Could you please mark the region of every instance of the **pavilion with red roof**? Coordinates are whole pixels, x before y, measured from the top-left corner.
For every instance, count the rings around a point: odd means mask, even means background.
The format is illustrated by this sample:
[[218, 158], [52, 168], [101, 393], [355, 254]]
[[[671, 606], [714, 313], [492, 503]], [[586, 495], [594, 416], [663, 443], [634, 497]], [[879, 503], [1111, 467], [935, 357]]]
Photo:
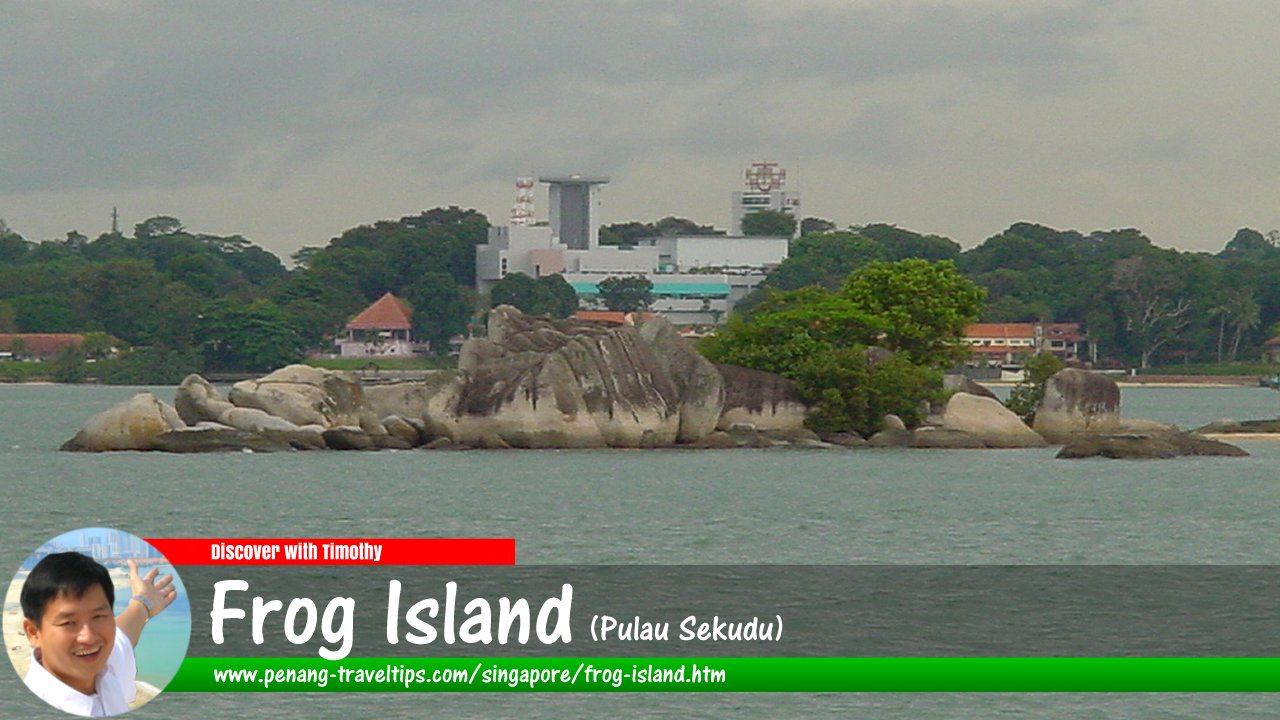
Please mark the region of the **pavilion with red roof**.
[[406, 302], [387, 292], [346, 324], [347, 338], [339, 342], [341, 356], [358, 357], [374, 356], [387, 357], [399, 357], [412, 356], [420, 350], [425, 352], [427, 343], [416, 343], [412, 337], [412, 310]]

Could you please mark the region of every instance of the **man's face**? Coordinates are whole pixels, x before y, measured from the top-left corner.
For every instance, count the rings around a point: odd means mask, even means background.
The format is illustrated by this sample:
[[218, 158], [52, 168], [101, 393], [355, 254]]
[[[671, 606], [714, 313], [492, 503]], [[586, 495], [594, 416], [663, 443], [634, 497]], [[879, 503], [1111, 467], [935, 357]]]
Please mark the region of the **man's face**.
[[67, 685], [84, 694], [94, 694], [96, 676], [104, 670], [113, 647], [116, 628], [113, 610], [102, 587], [94, 584], [78, 599], [61, 593], [47, 605], [38, 626], [29, 620], [24, 620], [24, 630], [32, 647], [39, 650], [41, 662], [45, 669]]

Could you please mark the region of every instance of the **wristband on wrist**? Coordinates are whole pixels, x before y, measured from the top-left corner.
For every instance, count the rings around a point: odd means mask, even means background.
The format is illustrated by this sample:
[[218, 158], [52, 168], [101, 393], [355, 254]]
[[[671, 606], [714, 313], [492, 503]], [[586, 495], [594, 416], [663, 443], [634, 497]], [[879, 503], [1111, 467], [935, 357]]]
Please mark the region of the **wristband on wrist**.
[[153, 615], [153, 606], [149, 599], [144, 596], [138, 595], [134, 595], [130, 600], [136, 600], [143, 606], [147, 613], [147, 619], [149, 620]]

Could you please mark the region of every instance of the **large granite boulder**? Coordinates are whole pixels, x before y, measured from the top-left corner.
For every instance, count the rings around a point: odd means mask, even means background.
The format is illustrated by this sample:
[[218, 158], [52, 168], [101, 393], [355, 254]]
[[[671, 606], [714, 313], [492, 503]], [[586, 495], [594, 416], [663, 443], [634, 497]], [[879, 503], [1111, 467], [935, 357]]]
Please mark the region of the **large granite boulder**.
[[194, 426], [200, 423], [214, 423], [230, 427], [242, 432], [260, 436], [272, 443], [283, 443], [297, 449], [326, 449], [326, 444], [322, 435], [325, 427], [319, 424], [300, 425], [256, 407], [241, 407], [223, 398], [220, 392], [201, 376], [193, 374], [184, 379], [175, 393], [175, 407], [187, 424]]
[[1120, 390], [1115, 381], [1103, 375], [1079, 369], [1068, 368], [1058, 372], [1047, 381], [1044, 396], [1036, 410], [1033, 429], [1051, 444], [1061, 444], [1095, 435], [1137, 433], [1169, 433], [1178, 430], [1174, 426], [1147, 420], [1125, 419], [1120, 416]]
[[960, 392], [950, 396], [941, 420], [941, 427], [966, 433], [980, 440], [987, 448], [1029, 448], [1046, 446], [1046, 440], [1026, 425], [1019, 417], [994, 398], [986, 397]]
[[725, 397], [723, 410], [717, 423], [717, 429], [726, 430], [736, 424], [748, 423], [758, 430], [799, 430], [804, 428], [804, 421], [808, 410], [791, 380], [775, 374], [733, 365], [717, 364], [716, 368], [722, 377]]
[[164, 452], [179, 453], [237, 452], [275, 452], [292, 450], [291, 446], [287, 443], [213, 422], [199, 422], [193, 426], [172, 430], [161, 434], [154, 439], [150, 449]]
[[665, 318], [658, 316], [645, 321], [640, 327], [640, 335], [653, 349], [659, 365], [675, 385], [679, 410], [679, 429], [677, 441], [684, 443], [696, 441], [716, 430], [725, 404], [725, 393], [723, 379], [716, 366], [702, 356], [685, 338], [681, 337], [672, 324]]
[[443, 429], [453, 441], [479, 447], [506, 445], [513, 447], [654, 447], [674, 444], [681, 436], [682, 421], [687, 415], [691, 422], [685, 437], [695, 434], [695, 420], [700, 411], [681, 412], [681, 391], [666, 369], [678, 360], [661, 360], [656, 349], [634, 326], [611, 327], [575, 320], [552, 320], [527, 316], [509, 306], [498, 306], [489, 315], [488, 339], [471, 339], [464, 346], [459, 367], [464, 371], [456, 392], [437, 390], [435, 394], [449, 401], [442, 416], [422, 417], [428, 427]]
[[239, 382], [232, 387], [228, 397], [230, 402], [238, 407], [258, 409], [298, 426], [317, 425], [326, 428], [345, 426], [357, 426], [372, 435], [385, 433], [380, 420], [365, 404], [362, 385], [351, 374], [301, 365], [289, 365], [258, 379]]
[[[385, 419], [391, 415], [422, 424], [424, 438], [449, 437], [456, 424], [450, 415], [451, 409], [456, 403], [466, 377], [462, 372], [451, 370], [440, 370], [428, 374], [423, 380], [371, 386], [364, 388], [365, 401], [376, 415]], [[473, 348], [478, 338], [464, 344], [464, 356], [467, 348]]]
[[1094, 457], [1117, 459], [1166, 459], [1187, 456], [1217, 456], [1240, 457], [1250, 455], [1244, 449], [1191, 432], [1160, 432], [1145, 434], [1121, 434], [1095, 435], [1066, 444], [1055, 457], [1061, 459], [1074, 459]]
[[157, 437], [172, 430], [187, 427], [174, 408], [158, 400], [150, 392], [143, 392], [90, 418], [74, 437], [62, 446], [61, 450], [98, 452], [106, 451], [151, 450]]
[[921, 449], [980, 449], [989, 447], [982, 439], [968, 432], [952, 428], [932, 426], [922, 426], [915, 429], [912, 433], [912, 441], [910, 447]]

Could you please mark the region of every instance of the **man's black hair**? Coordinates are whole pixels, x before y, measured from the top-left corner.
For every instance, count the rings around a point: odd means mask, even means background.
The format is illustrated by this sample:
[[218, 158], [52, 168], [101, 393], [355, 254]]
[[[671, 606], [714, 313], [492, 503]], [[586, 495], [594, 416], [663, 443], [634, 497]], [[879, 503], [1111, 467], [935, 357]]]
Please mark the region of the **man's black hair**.
[[94, 559], [76, 552], [63, 552], [49, 555], [40, 560], [27, 577], [21, 592], [20, 600], [24, 616], [39, 626], [49, 603], [61, 595], [78, 599], [94, 585], [101, 585], [110, 606], [114, 606], [115, 595], [114, 586], [108, 570]]

